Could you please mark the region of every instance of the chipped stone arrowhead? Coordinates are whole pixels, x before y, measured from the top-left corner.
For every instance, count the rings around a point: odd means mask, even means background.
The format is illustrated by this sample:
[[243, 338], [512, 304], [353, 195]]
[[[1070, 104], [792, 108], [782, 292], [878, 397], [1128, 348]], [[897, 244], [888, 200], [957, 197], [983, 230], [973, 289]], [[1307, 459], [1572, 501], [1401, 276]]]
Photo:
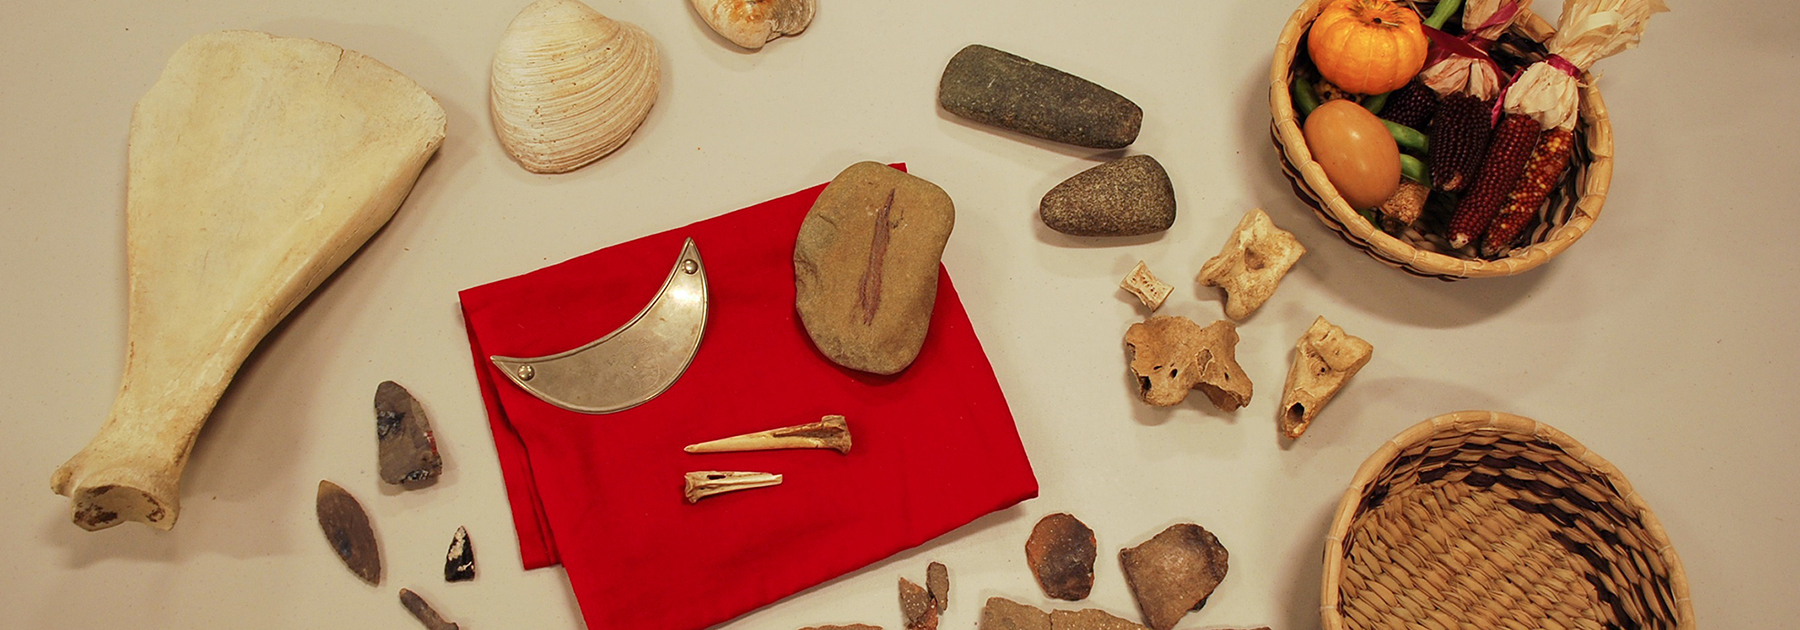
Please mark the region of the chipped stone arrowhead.
[[948, 63], [939, 83], [939, 103], [945, 110], [968, 119], [1035, 137], [1089, 148], [1116, 149], [1130, 145], [1138, 137], [1143, 115], [1140, 107], [1125, 97], [1080, 77], [978, 43], [961, 49]]
[[475, 559], [472, 544], [464, 527], [459, 526], [447, 551], [444, 573], [446, 582], [459, 582], [472, 580], [475, 576]]
[[849, 369], [886, 375], [904, 370], [917, 356], [924, 343], [936, 297], [940, 259], [954, 225], [955, 211], [950, 197], [933, 183], [875, 162], [862, 162], [846, 168], [824, 189], [800, 226], [794, 252], [797, 312], [813, 344], [830, 360]]
[[1154, 630], [1170, 630], [1183, 616], [1204, 606], [1208, 598], [1225, 577], [1228, 567], [1228, 553], [1213, 534], [1196, 524], [1180, 523], [1166, 529], [1141, 545], [1121, 550], [1120, 555], [1123, 572], [1148, 626]]
[[1089, 596], [1094, 580], [1094, 568], [1097, 552], [1096, 540], [1093, 531], [1078, 519], [1066, 513], [1055, 513], [1040, 519], [1025, 544], [1027, 563], [1038, 583], [1049, 597], [1071, 601], [1081, 600]]
[[395, 485], [415, 484], [436, 478], [442, 471], [442, 462], [429, 421], [421, 405], [405, 388], [391, 381], [385, 381], [378, 386], [374, 401], [378, 447], [380, 477], [384, 482]]
[[1176, 218], [1176, 202], [1173, 186], [1165, 169], [1150, 155], [1134, 155], [1094, 166], [1069, 178], [1046, 193], [1040, 202], [1040, 217], [1047, 227], [1072, 236], [1135, 236], [1164, 231], [1171, 227]]
[[863, 624], [851, 624], [849, 625], [829, 625], [808, 627], [800, 630], [882, 630], [882, 627]]
[[382, 565], [378, 547], [368, 516], [358, 501], [340, 486], [327, 480], [320, 480], [316, 501], [317, 518], [327, 540], [333, 550], [353, 573], [370, 585], [379, 585], [382, 573]]
[[410, 590], [402, 588], [399, 593], [400, 600], [403, 606], [429, 630], [460, 630], [458, 624], [446, 621], [420, 596]]

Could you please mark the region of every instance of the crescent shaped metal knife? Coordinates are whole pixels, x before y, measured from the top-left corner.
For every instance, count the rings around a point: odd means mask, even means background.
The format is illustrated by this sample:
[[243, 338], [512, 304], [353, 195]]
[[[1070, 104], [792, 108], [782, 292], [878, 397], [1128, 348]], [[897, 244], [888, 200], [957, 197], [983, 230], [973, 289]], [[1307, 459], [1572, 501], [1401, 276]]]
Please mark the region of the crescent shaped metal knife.
[[490, 360], [503, 371], [514, 384], [547, 403], [566, 410], [592, 414], [615, 413], [644, 403], [663, 393], [687, 370], [697, 350], [706, 327], [708, 296], [705, 268], [693, 239], [688, 239], [665, 283], [652, 301], [631, 321], [603, 337], [572, 350], [534, 358], [491, 356]]

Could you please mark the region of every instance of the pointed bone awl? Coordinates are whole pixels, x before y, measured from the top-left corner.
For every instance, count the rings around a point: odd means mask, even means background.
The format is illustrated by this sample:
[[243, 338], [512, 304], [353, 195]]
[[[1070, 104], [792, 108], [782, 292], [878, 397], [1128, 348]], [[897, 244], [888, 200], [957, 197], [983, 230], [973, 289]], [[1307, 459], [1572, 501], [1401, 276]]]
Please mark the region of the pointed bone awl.
[[402, 588], [398, 594], [402, 605], [422, 623], [429, 630], [460, 630], [458, 624], [446, 621], [421, 597], [412, 591]]
[[371, 585], [380, 585], [382, 566], [378, 546], [368, 516], [358, 501], [341, 487], [327, 480], [321, 480], [318, 487], [316, 505], [317, 518], [327, 540], [333, 550], [359, 578]]
[[685, 478], [684, 496], [689, 504], [696, 503], [703, 498], [724, 493], [772, 486], [780, 484], [782, 480], [782, 475], [759, 472], [729, 471], [698, 471], [686, 473]]
[[853, 444], [845, 417], [840, 415], [828, 415], [816, 422], [751, 433], [690, 445], [683, 449], [689, 453], [711, 453], [791, 449], [831, 449], [847, 455]]

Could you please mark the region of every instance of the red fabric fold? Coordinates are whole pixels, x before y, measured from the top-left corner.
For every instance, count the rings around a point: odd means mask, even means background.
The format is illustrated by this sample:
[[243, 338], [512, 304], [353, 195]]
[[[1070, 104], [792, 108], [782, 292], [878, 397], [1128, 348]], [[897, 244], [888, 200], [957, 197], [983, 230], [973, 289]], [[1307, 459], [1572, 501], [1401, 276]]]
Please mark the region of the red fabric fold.
[[[709, 627], [890, 556], [1036, 495], [1037, 484], [1001, 390], [946, 271], [940, 267], [938, 295], [924, 348], [909, 369], [889, 378], [838, 368], [815, 350], [795, 315], [792, 252], [798, 227], [823, 185], [687, 226], [613, 246], [534, 272], [466, 290], [460, 296], [478, 378], [487, 408], [526, 568], [564, 565], [588, 628], [662, 630]], [[557, 409], [513, 385], [488, 360], [489, 355], [540, 356], [580, 346], [628, 322], [660, 289], [686, 237], [696, 240], [709, 277], [709, 317], [705, 336], [689, 369], [666, 393], [640, 406], [615, 414], [587, 415]], [[811, 450], [696, 455], [681, 451], [687, 443], [817, 420], [828, 413], [847, 416], [855, 444], [850, 454]], [[700, 470], [749, 470], [784, 474], [781, 486], [720, 495], [689, 506], [682, 498], [682, 474]]]

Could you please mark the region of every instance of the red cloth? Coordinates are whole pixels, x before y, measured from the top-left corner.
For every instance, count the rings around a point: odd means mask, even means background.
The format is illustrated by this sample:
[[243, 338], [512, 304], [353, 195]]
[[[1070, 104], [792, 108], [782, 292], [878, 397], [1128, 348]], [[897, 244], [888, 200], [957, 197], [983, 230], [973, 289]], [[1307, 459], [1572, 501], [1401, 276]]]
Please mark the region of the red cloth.
[[[795, 314], [792, 252], [800, 224], [823, 185], [691, 225], [610, 247], [534, 272], [466, 290], [460, 296], [476, 368], [502, 467], [526, 569], [563, 563], [589, 629], [672, 630], [709, 627], [890, 556], [1036, 495], [1037, 485], [1008, 407], [948, 276], [943, 268], [929, 333], [918, 359], [898, 376], [881, 377], [838, 368], [815, 350]], [[696, 240], [709, 277], [709, 316], [703, 341], [689, 369], [667, 392], [640, 406], [614, 414], [586, 415], [555, 408], [513, 385], [488, 360], [489, 355], [540, 356], [578, 347], [626, 323], [656, 294], [688, 237]], [[826, 449], [700, 455], [682, 452], [689, 443], [817, 420], [828, 413], [847, 416], [855, 446], [847, 456]], [[689, 506], [682, 497], [683, 473], [700, 470], [748, 470], [784, 474], [780, 486], [719, 495]]]

